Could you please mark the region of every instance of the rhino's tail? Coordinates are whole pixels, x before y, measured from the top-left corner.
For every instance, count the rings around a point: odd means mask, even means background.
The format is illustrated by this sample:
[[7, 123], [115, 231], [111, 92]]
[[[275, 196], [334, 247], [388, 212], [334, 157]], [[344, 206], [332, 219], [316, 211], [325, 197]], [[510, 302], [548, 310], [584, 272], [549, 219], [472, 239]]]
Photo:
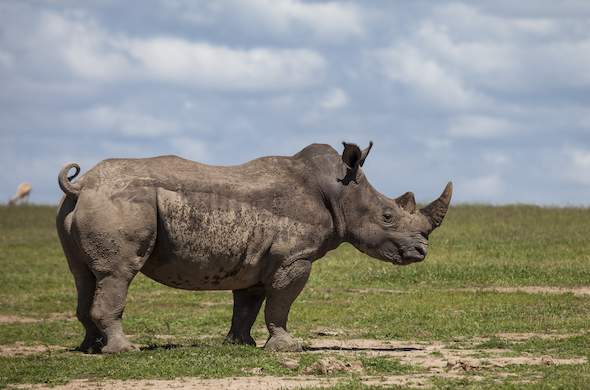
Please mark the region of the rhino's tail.
[[[80, 170], [80, 166], [75, 163], [69, 163], [62, 168], [58, 176], [58, 182], [61, 189], [67, 196], [70, 196], [76, 199], [81, 189], [81, 185], [78, 183], [72, 183], [71, 180], [75, 178], [79, 174]], [[67, 176], [68, 172], [73, 168], [76, 170], [74, 174], [70, 176]]]

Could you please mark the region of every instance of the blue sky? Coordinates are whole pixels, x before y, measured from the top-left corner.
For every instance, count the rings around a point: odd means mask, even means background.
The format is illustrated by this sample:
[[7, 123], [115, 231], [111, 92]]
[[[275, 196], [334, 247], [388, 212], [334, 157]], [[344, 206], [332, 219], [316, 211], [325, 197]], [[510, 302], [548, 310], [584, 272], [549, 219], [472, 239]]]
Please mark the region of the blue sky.
[[291, 155], [312, 142], [329, 143], [340, 150], [343, 139], [365, 147], [370, 139], [376, 143], [363, 169], [376, 188], [392, 197], [411, 189], [422, 202], [436, 197], [449, 179], [454, 181], [456, 202], [528, 203], [565, 205], [590, 203], [590, 1], [491, 1], [487, 2], [401, 1], [328, 2], [291, 0], [43, 1], [0, 1], [0, 201], [7, 201], [22, 180], [33, 183], [32, 202], [56, 203], [60, 196], [55, 177], [63, 163], [77, 161], [85, 171], [104, 158], [150, 156], [170, 153], [210, 164], [237, 164], [264, 155]]

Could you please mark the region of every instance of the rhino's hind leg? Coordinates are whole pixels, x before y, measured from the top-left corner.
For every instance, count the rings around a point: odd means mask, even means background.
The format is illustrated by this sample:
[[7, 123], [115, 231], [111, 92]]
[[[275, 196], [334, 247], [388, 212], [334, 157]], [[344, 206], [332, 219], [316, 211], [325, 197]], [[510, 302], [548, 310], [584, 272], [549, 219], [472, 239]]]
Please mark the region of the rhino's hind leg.
[[93, 321], [90, 314], [96, 288], [96, 278], [85, 263], [78, 257], [74, 257], [66, 250], [68, 262], [71, 271], [74, 276], [77, 293], [77, 301], [76, 316], [85, 329], [85, 337], [77, 349], [79, 351], [89, 353], [96, 353], [100, 352], [104, 336]]
[[263, 302], [265, 298], [265, 288], [261, 285], [252, 287], [245, 289], [233, 290], [233, 298], [234, 302], [232, 319], [230, 331], [225, 339], [225, 343], [239, 344], [256, 345], [255, 341], [251, 336], [250, 332]]
[[127, 351], [137, 349], [137, 347], [129, 342], [123, 331], [122, 322], [122, 318], [129, 286], [131, 282], [146, 261], [149, 255], [138, 256], [134, 254], [140, 251], [138, 245], [128, 245], [129, 250], [126, 255], [117, 260], [118, 262], [113, 268], [107, 272], [102, 271], [97, 273], [97, 279], [95, 296], [91, 311], [91, 315], [92, 319], [99, 329], [105, 336], [105, 344], [101, 351], [104, 353], [113, 353]]
[[311, 269], [311, 262], [307, 260], [297, 260], [285, 266], [281, 266], [273, 276], [272, 281], [267, 291], [267, 301], [265, 309], [265, 319], [269, 334], [269, 338], [265, 345], [265, 349], [270, 351], [289, 352], [295, 352], [303, 350], [300, 343], [291, 336], [287, 331], [287, 325], [288, 315], [292, 304], [302, 290], [308, 279]]
[[104, 336], [100, 331], [91, 318], [90, 312], [95, 292], [96, 279], [92, 273], [85, 264], [79, 264], [80, 268], [76, 270], [72, 269], [74, 275], [77, 292], [77, 303], [76, 316], [85, 328], [85, 338], [76, 350], [87, 353], [96, 353], [100, 352]]
[[75, 204], [71, 198], [64, 198], [60, 204], [56, 222], [58, 234], [71, 272], [74, 277], [77, 294], [77, 301], [76, 316], [85, 329], [85, 335], [83, 341], [76, 349], [83, 352], [92, 353], [100, 352], [101, 342], [103, 335], [91, 319], [90, 312], [95, 292], [96, 284], [96, 279], [84, 259], [84, 255], [74, 242], [71, 233], [71, 227], [72, 211], [74, 210]]
[[93, 305], [91, 311], [91, 315], [94, 322], [105, 336], [104, 345], [101, 352], [106, 353], [113, 353], [137, 349], [137, 347], [129, 342], [123, 331], [122, 324], [122, 317], [125, 305], [128, 287], [134, 275], [128, 275], [126, 276], [114, 274], [104, 276], [97, 281], [97, 288]]
[[[90, 317], [99, 330], [104, 335], [102, 353], [114, 353], [136, 349], [123, 333], [122, 320], [129, 285], [151, 254], [156, 240], [156, 224], [155, 191], [151, 202], [114, 201], [96, 192], [86, 198], [80, 197], [74, 221], [80, 236], [80, 246], [88, 259], [88, 266], [96, 278], [96, 288], [90, 312]], [[135, 197], [150, 200], [150, 193], [146, 190], [145, 192], [135, 193]]]

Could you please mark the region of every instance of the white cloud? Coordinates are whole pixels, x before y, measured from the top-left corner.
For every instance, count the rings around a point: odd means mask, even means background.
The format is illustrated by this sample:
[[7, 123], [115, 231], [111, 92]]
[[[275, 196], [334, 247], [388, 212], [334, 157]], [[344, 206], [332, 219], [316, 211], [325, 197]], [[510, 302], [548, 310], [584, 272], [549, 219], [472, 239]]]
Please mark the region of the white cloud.
[[544, 35], [555, 33], [558, 29], [556, 22], [545, 18], [539, 18], [535, 19], [531, 18], [519, 18], [512, 21], [513, 28], [533, 34]]
[[471, 39], [479, 40], [483, 39], [488, 40], [491, 38], [503, 40], [513, 38], [519, 34], [525, 34], [535, 36], [543, 36], [555, 32], [558, 28], [555, 21], [542, 17], [516, 17], [504, 15], [495, 15], [484, 11], [473, 5], [469, 5], [457, 2], [438, 6], [433, 13], [433, 19], [443, 23], [450, 23], [452, 21], [453, 28], [458, 35], [467, 36], [470, 34]]
[[189, 111], [194, 110], [196, 106], [195, 102], [192, 101], [187, 99], [183, 103], [183, 109]]
[[565, 153], [567, 157], [568, 163], [564, 174], [567, 179], [581, 185], [590, 186], [590, 150], [586, 150], [575, 148], [566, 148]]
[[129, 80], [154, 81], [223, 90], [267, 90], [302, 87], [321, 81], [326, 65], [325, 61], [319, 53], [308, 49], [291, 49], [257, 48], [241, 49], [172, 37], [132, 38], [119, 34], [108, 33], [95, 24], [93, 20], [82, 17], [48, 12], [42, 17], [36, 46], [50, 45], [56, 48], [57, 57], [75, 74], [82, 79], [98, 81], [124, 81]]
[[80, 77], [90, 79], [102, 81], [107, 80], [115, 80], [129, 77], [133, 74], [129, 60], [126, 56], [124, 49], [119, 48], [119, 38], [108, 34], [104, 31], [92, 20], [82, 15], [64, 15], [54, 12], [44, 12], [41, 16], [37, 35], [32, 37], [30, 42], [32, 54], [38, 51], [42, 56], [48, 47], [54, 48], [50, 52], [53, 56], [57, 56], [72, 72]]
[[510, 163], [511, 160], [509, 156], [502, 152], [496, 151], [490, 152], [492, 151], [483, 153], [482, 157], [483, 161], [493, 166], [504, 166]]
[[515, 66], [514, 59], [516, 55], [513, 50], [512, 46], [500, 42], [478, 41], [471, 40], [463, 42], [459, 41], [454, 41], [449, 34], [450, 28], [443, 24], [436, 24], [431, 21], [426, 21], [421, 26], [418, 31], [416, 39], [424, 49], [437, 58], [452, 65], [462, 68], [462, 72], [468, 72], [484, 74], [509, 70]]
[[532, 89], [539, 89], [549, 87], [559, 88], [568, 87], [583, 87], [587, 88], [590, 84], [590, 72], [587, 71], [590, 67], [590, 38], [582, 40], [569, 42], [552, 42], [542, 45], [532, 46], [526, 50], [526, 56], [522, 56], [522, 64], [518, 76], [520, 76], [520, 83], [525, 87]]
[[473, 138], [477, 138], [481, 139], [499, 137], [509, 135], [518, 132], [519, 128], [517, 126], [506, 120], [499, 118], [477, 115], [465, 115], [459, 117], [452, 122], [448, 131], [449, 135], [456, 137]]
[[457, 193], [460, 193], [462, 198], [478, 201], [489, 201], [499, 197], [503, 194], [505, 185], [499, 174], [488, 174], [458, 182]]
[[176, 38], [155, 38], [140, 40], [130, 40], [126, 43], [129, 53], [149, 76], [159, 80], [169, 81], [213, 88], [230, 89], [271, 89], [295, 87], [311, 84], [322, 78], [325, 65], [325, 61], [318, 53], [304, 49], [235, 49], [203, 43], [192, 42]]
[[[15, 181], [32, 180], [37, 195], [51, 202], [58, 192], [54, 178], [62, 160], [85, 160], [83, 169], [89, 169], [91, 161], [113, 156], [141, 156], [174, 153], [196, 160], [219, 164], [239, 163], [262, 155], [291, 154], [310, 142], [328, 142], [338, 149], [341, 139], [365, 144], [372, 138], [378, 146], [366, 168], [376, 187], [395, 194], [413, 188], [419, 195], [441, 190], [428, 185], [452, 178], [460, 201], [530, 201], [550, 203], [572, 201], [588, 204], [590, 192], [588, 131], [590, 124], [585, 93], [590, 82], [590, 41], [587, 8], [541, 0], [543, 4], [515, 1], [420, 4], [400, 2], [316, 1], [158, 0], [140, 9], [125, 2], [67, 2], [0, 1], [0, 117], [0, 151], [5, 165], [26, 167], [8, 175]], [[202, 18], [190, 24], [183, 20], [187, 13], [170, 11], [182, 2]], [[26, 157], [34, 155], [43, 163], [27, 165]], [[378, 54], [365, 62], [362, 53], [373, 50]], [[325, 3], [351, 12], [326, 11]], [[15, 187], [6, 178], [0, 192]], [[400, 180], [392, 180], [392, 171], [403, 173]], [[564, 152], [563, 143], [574, 146]], [[43, 166], [56, 165], [48, 172]]]
[[[456, 3], [438, 6], [426, 17], [418, 21], [415, 28], [395, 39], [390, 46], [376, 51], [377, 55], [373, 57], [378, 67], [388, 79], [409, 87], [420, 96], [444, 109], [454, 109], [488, 111], [518, 108], [506, 104], [507, 100], [522, 93], [535, 93], [537, 97], [553, 98], [564, 86], [578, 88], [590, 85], [590, 39], [587, 34], [568, 36], [572, 18], [556, 19], [489, 14], [474, 6]], [[502, 95], [502, 99], [497, 99], [498, 93]]]
[[348, 104], [349, 100], [348, 96], [345, 91], [339, 88], [335, 88], [331, 90], [321, 99], [320, 106], [324, 108], [329, 110], [338, 109], [342, 108]]
[[226, 22], [232, 23], [243, 30], [245, 34], [262, 33], [283, 36], [288, 35], [301, 37], [309, 35], [313, 38], [330, 42], [341, 42], [353, 37], [362, 36], [365, 32], [362, 9], [356, 5], [346, 2], [331, 1], [323, 2], [308, 2], [297, 0], [215, 0], [211, 2], [202, 2], [184, 1], [180, 0], [169, 5], [175, 14], [200, 26]]
[[297, 97], [291, 94], [284, 94], [280, 95], [276, 95], [270, 98], [268, 101], [273, 110], [280, 111], [284, 111], [293, 109], [297, 105], [298, 101]]
[[84, 78], [107, 81], [110, 80], [116, 80], [130, 77], [132, 73], [131, 65], [124, 55], [117, 52], [98, 48], [96, 44], [90, 40], [84, 38], [80, 40], [74, 40], [63, 48], [63, 57], [65, 61], [75, 73]]
[[235, 2], [241, 5], [243, 10], [255, 13], [259, 20], [269, 26], [275, 31], [282, 32], [299, 27], [310, 30], [319, 37], [332, 39], [336, 38], [340, 39], [352, 36], [361, 35], [363, 31], [362, 20], [358, 9], [353, 4], [335, 2], [313, 3], [307, 3], [295, 0], [239, 0]]
[[403, 83], [412, 87], [423, 96], [442, 106], [449, 107], [467, 107], [476, 105], [481, 102], [482, 97], [470, 90], [465, 84], [462, 79], [419, 48], [408, 43], [402, 43], [389, 48], [376, 51], [375, 55], [381, 66], [385, 76], [391, 80]]
[[509, 92], [521, 90], [537, 90], [542, 92], [548, 88], [568, 84], [577, 85], [590, 83], [590, 76], [587, 70], [590, 66], [590, 40], [586, 34], [576, 37], [563, 37], [571, 30], [575, 30], [571, 17], [564, 19], [500, 16], [488, 14], [473, 6], [457, 3], [452, 3], [438, 8], [429, 19], [424, 22], [413, 42], [429, 53], [434, 53], [444, 63], [460, 68], [464, 80], [476, 88], [482, 87]]
[[78, 127], [82, 126], [88, 129], [92, 129], [107, 132], [112, 132], [128, 136], [143, 137], [155, 137], [177, 133], [178, 128], [177, 124], [151, 115], [133, 110], [108, 106], [97, 106], [90, 109], [68, 114], [65, 119], [72, 127], [76, 126]]
[[420, 135], [413, 135], [412, 139], [430, 151], [437, 152], [445, 151], [450, 149], [452, 145], [452, 141], [447, 137], [443, 135], [435, 134], [437, 135], [426, 135], [428, 136]]

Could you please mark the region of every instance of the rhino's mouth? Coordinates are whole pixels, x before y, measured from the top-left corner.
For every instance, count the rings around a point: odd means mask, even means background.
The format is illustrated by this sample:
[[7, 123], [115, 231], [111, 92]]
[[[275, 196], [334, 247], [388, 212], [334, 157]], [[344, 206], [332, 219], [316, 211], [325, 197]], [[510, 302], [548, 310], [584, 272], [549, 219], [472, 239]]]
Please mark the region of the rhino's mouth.
[[404, 261], [404, 260], [399, 249], [396, 245], [392, 244], [391, 244], [382, 249], [382, 256], [385, 260], [397, 265], [402, 265], [409, 264]]
[[415, 248], [410, 249], [406, 250], [399, 248], [394, 244], [386, 246], [382, 251], [382, 254], [385, 259], [393, 264], [398, 265], [406, 265], [417, 262], [423, 261], [425, 257], [425, 253], [419, 251]]
[[416, 247], [403, 251], [403, 257], [406, 261], [411, 262], [419, 262], [424, 260], [426, 256], [426, 248], [425, 250], [423, 246], [416, 246]]

